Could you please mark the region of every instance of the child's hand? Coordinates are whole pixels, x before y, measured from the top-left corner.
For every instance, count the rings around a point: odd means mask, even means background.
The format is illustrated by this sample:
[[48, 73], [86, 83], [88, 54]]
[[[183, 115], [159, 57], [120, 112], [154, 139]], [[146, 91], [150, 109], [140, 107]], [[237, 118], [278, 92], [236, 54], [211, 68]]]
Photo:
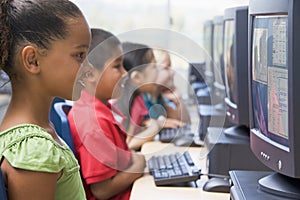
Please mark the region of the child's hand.
[[183, 122], [179, 120], [175, 119], [168, 118], [164, 118], [164, 120], [161, 119], [157, 120], [160, 124], [160, 127], [163, 128], [173, 128], [173, 129], [186, 126], [186, 123]]
[[153, 137], [154, 139], [154, 137], [163, 127], [162, 128], [163, 123], [159, 122], [159, 120], [151, 119], [149, 119], [144, 122], [144, 123], [147, 128], [151, 127], [154, 130], [151, 133], [153, 134], [149, 135], [149, 137]]
[[132, 151], [131, 164], [132, 162], [131, 166], [125, 171], [130, 170], [131, 172], [138, 173], [143, 173], [144, 171], [145, 166], [146, 168], [146, 163], [145, 156], [142, 154], [138, 152]]
[[134, 162], [143, 163], [145, 167], [146, 162], [145, 157], [144, 155], [138, 152], [134, 151], [132, 151], [132, 162]]
[[163, 96], [171, 101], [177, 105], [179, 105], [181, 101], [180, 95], [181, 96], [178, 92], [172, 91], [171, 92], [170, 90], [165, 92], [164, 91]]

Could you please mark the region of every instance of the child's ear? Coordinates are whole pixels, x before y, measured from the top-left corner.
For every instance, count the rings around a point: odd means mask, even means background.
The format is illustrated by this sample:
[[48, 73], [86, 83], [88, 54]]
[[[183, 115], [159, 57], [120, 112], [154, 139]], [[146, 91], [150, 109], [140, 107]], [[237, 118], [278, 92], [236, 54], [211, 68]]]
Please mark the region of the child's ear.
[[142, 76], [140, 72], [138, 71], [134, 71], [130, 74], [130, 78], [133, 83], [137, 85], [141, 84], [142, 80]]
[[37, 47], [31, 45], [27, 45], [29, 46], [24, 47], [21, 53], [23, 65], [26, 70], [30, 73], [35, 74], [39, 74], [41, 69], [39, 65], [39, 60], [38, 62], [39, 54]]

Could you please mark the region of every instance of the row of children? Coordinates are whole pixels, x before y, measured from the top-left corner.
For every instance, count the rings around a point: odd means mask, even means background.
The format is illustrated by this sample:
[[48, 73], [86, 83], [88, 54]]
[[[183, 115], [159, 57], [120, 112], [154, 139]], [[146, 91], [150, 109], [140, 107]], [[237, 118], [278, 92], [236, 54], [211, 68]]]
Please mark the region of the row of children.
[[[145, 158], [138, 150], [145, 141], [152, 140], [162, 127], [175, 128], [190, 122], [187, 110], [178, 96], [174, 94], [173, 73], [170, 69], [170, 60], [165, 51], [161, 51], [169, 64], [158, 64], [153, 49], [145, 45], [127, 42], [121, 43], [112, 33], [99, 29], [90, 29], [83, 14], [77, 6], [68, 0], [2, 0], [1, 4], [0, 23], [1, 30], [0, 41], [1, 68], [7, 73], [11, 81], [12, 93], [10, 104], [0, 127], [0, 141], [1, 169], [9, 199], [122, 199], [129, 199], [132, 183], [144, 173]], [[75, 156], [57, 134], [53, 125], [49, 120], [49, 109], [55, 95], [68, 100], [78, 96], [68, 116], [75, 148]]]
[[[81, 93], [80, 98], [75, 103], [68, 116], [72, 132], [75, 150], [80, 166], [87, 192], [88, 199], [107, 199], [111, 197], [115, 199], [129, 199], [130, 191], [130, 185], [143, 174], [145, 163], [144, 157], [136, 151], [146, 142], [152, 140], [162, 127], [175, 128], [185, 124], [180, 118], [182, 110], [172, 108], [166, 104], [162, 94], [166, 89], [168, 93], [174, 88], [173, 81], [173, 73], [169, 64], [157, 65], [153, 51], [150, 47], [141, 44], [126, 42], [121, 44], [117, 37], [106, 31], [99, 29], [91, 29], [92, 39], [88, 59], [90, 64], [80, 77]], [[165, 122], [157, 118], [164, 116]], [[173, 100], [178, 106], [182, 103]], [[123, 115], [127, 116], [123, 122]], [[185, 118], [187, 123], [190, 118]], [[158, 104], [158, 108], [152, 107]]]

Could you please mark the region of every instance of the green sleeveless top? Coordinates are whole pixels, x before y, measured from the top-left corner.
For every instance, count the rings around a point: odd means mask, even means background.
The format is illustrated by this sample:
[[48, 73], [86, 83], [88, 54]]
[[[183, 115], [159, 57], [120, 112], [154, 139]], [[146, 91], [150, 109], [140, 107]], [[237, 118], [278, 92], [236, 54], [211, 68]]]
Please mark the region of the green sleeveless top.
[[57, 182], [55, 197], [55, 200], [82, 200], [86, 199], [79, 171], [79, 165], [73, 153], [63, 141], [63, 145], [59, 145], [44, 129], [36, 125], [30, 124], [24, 124], [22, 125], [18, 125], [0, 133], [0, 161], [4, 156], [13, 167], [27, 170], [43, 172], [56, 173], [62, 171], [62, 175]]

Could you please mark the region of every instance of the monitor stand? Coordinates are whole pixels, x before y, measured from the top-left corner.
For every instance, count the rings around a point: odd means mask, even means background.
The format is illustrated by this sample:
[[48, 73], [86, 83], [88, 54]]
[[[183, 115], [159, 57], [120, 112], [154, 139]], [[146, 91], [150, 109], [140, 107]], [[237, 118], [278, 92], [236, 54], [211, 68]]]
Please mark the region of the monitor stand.
[[[230, 196], [232, 200], [258, 200], [256, 199], [263, 200], [284, 200], [299, 199], [299, 180], [292, 179], [284, 176], [273, 172], [261, 171], [248, 171], [234, 170], [229, 172], [231, 180], [233, 185], [230, 190]], [[268, 190], [267, 192], [262, 184], [270, 184], [266, 187], [273, 187], [272, 191]], [[291, 197], [283, 196], [287, 193], [283, 194], [287, 190], [292, 191]], [[273, 191], [274, 187], [276, 188], [278, 185], [280, 187], [276, 189], [282, 190], [280, 191]], [[266, 183], [260, 183], [264, 181]]]
[[228, 137], [234, 138], [237, 139], [241, 139], [245, 140], [249, 139], [250, 130], [249, 127], [248, 127], [244, 125], [237, 125], [235, 126], [234, 126], [227, 128], [224, 130], [224, 134]]
[[300, 179], [292, 178], [278, 173], [274, 173], [272, 174], [267, 176], [260, 179], [259, 182], [260, 189], [265, 192], [272, 193], [270, 194], [277, 195], [289, 198], [300, 199]]

